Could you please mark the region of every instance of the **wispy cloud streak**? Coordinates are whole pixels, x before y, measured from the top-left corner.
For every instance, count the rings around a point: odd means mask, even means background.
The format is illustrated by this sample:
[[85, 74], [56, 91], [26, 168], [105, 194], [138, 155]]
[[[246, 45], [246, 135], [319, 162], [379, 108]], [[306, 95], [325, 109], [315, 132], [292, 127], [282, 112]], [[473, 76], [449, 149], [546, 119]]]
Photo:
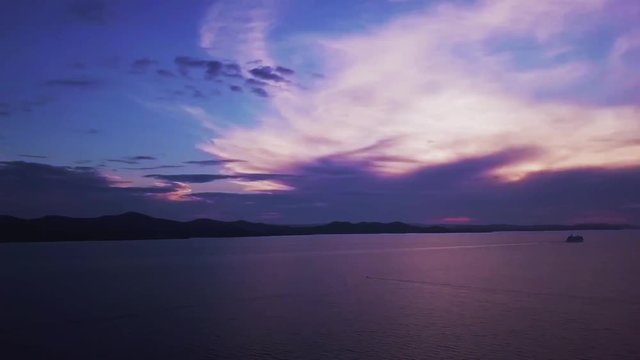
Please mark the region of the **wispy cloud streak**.
[[[310, 48], [320, 54], [326, 77], [310, 90], [294, 89], [269, 98], [270, 108], [254, 127], [225, 128], [204, 149], [217, 157], [244, 159], [248, 162], [225, 164], [232, 172], [280, 172], [338, 154], [382, 176], [406, 174], [428, 166], [440, 165], [471, 157], [487, 155], [515, 147], [535, 149], [517, 161], [495, 169], [493, 173], [505, 180], [516, 180], [540, 171], [556, 171], [586, 167], [615, 168], [639, 164], [640, 144], [628, 141], [626, 134], [640, 132], [640, 108], [634, 102], [610, 105], [575, 96], [576, 88], [606, 84], [593, 75], [599, 72], [610, 76], [615, 60], [638, 44], [621, 34], [609, 60], [599, 62], [580, 55], [588, 45], [576, 40], [583, 31], [597, 31], [616, 2], [602, 0], [521, 2], [512, 0], [497, 0], [458, 5], [444, 4], [398, 18], [382, 26], [360, 33], [330, 37], [314, 36], [309, 42]], [[534, 62], [529, 64], [518, 60], [520, 42], [532, 48]], [[599, 89], [601, 96], [610, 95], [606, 86]], [[621, 70], [628, 78], [638, 78], [628, 70]], [[259, 53], [251, 45], [245, 50]]]

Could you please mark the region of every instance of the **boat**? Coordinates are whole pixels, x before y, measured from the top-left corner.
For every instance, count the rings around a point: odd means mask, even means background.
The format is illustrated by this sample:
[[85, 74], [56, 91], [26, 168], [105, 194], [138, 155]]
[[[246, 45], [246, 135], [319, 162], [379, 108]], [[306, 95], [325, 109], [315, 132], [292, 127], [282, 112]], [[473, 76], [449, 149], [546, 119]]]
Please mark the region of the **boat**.
[[578, 235], [571, 234], [571, 235], [567, 237], [566, 242], [570, 243], [574, 243], [583, 242], [584, 240], [584, 238], [582, 236]]

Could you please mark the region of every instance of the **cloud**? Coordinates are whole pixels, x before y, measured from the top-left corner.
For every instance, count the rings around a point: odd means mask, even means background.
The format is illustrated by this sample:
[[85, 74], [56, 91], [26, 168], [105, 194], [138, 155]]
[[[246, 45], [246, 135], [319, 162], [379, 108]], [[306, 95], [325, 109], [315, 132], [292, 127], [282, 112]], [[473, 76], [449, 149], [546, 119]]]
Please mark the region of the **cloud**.
[[72, 0], [68, 8], [70, 14], [76, 19], [84, 22], [98, 24], [105, 24], [108, 20], [108, 12], [107, 3], [102, 0]]
[[108, 159], [105, 161], [115, 163], [132, 164], [138, 164], [138, 161], [129, 159]]
[[228, 163], [236, 162], [240, 162], [242, 160], [226, 159], [218, 159], [216, 160], [200, 160], [184, 161], [185, 164], [189, 164], [205, 166], [216, 165], [220, 165]]
[[198, 99], [202, 99], [206, 97], [202, 91], [198, 88], [192, 85], [185, 85], [185, 89], [186, 89], [190, 90], [191, 94], [192, 97]]
[[231, 62], [224, 62], [217, 60], [210, 60], [198, 59], [187, 56], [177, 56], [174, 61], [178, 68], [178, 72], [187, 78], [192, 70], [202, 70], [206, 78], [211, 79], [219, 76], [232, 77], [242, 77], [240, 70], [240, 66], [238, 64]]
[[[352, 161], [348, 156], [320, 160], [292, 170], [297, 176], [282, 174], [235, 174], [219, 180], [220, 175], [200, 174], [180, 174], [175, 176], [152, 174], [151, 178], [162, 182], [152, 186], [136, 185], [115, 177], [104, 175], [89, 166], [64, 167], [18, 161], [0, 162], [0, 213], [28, 217], [56, 214], [75, 216], [92, 216], [135, 210], [158, 216], [187, 219], [202, 216], [231, 220], [275, 221], [265, 215], [276, 212], [281, 215], [276, 221], [291, 223], [317, 223], [337, 220], [360, 221], [388, 221], [397, 220], [419, 223], [461, 222], [467, 218], [476, 223], [518, 223], [525, 224], [599, 222], [640, 223], [640, 187], [640, 167], [611, 170], [595, 168], [536, 173], [518, 182], [504, 182], [492, 175], [495, 169], [533, 155], [527, 151], [513, 150], [487, 156], [465, 159], [452, 163], [428, 167], [401, 176], [381, 177], [367, 168], [369, 164]], [[213, 181], [239, 181], [243, 178], [258, 184], [276, 179], [289, 186], [289, 190], [242, 193], [193, 192], [187, 183], [202, 184]]]
[[207, 67], [208, 61], [206, 60], [195, 59], [188, 56], [177, 56], [174, 60], [174, 62], [178, 67], [180, 73], [184, 76], [189, 76], [189, 70], [194, 68], [199, 69], [203, 69]]
[[245, 80], [245, 84], [251, 87], [262, 87], [270, 85], [267, 82], [250, 78]]
[[241, 77], [242, 75], [242, 69], [239, 64], [233, 63], [226, 63], [228, 64], [224, 64], [224, 67], [225, 75], [231, 77]]
[[74, 166], [72, 167], [67, 168], [74, 171], [96, 171], [96, 168], [91, 166]]
[[229, 88], [231, 91], [236, 92], [242, 92], [243, 90], [241, 86], [235, 85], [230, 85]]
[[134, 60], [131, 65], [132, 70], [139, 73], [146, 72], [151, 66], [156, 65], [159, 63], [155, 60], [145, 57], [146, 58], [142, 58]]
[[278, 66], [273, 70], [283, 75], [291, 75], [295, 74], [295, 71], [291, 69], [282, 66]]
[[[638, 24], [614, 18], [611, 11], [615, 4], [626, 9], [627, 4], [602, 0], [517, 2], [512, 0], [432, 2], [423, 10], [404, 14], [385, 23], [340, 34], [303, 34], [295, 38], [268, 38], [277, 18], [265, 1], [239, 1], [215, 2], [201, 25], [201, 43], [212, 55], [211, 59], [177, 56], [172, 74], [199, 77], [240, 76], [235, 85], [264, 98], [252, 113], [258, 113], [254, 123], [226, 121], [194, 106], [180, 107], [216, 133], [203, 147], [218, 159], [244, 159], [220, 163], [220, 176], [228, 177], [199, 188], [216, 188], [228, 183], [254, 194], [200, 194], [225, 216], [254, 217], [276, 210], [286, 219], [306, 222], [337, 219], [436, 221], [466, 217], [481, 222], [493, 220], [531, 222], [559, 219], [593, 219], [610, 213], [637, 220], [634, 208], [620, 208], [640, 202], [632, 185], [637, 183], [639, 117], [637, 83]], [[293, 70], [277, 65], [279, 56], [300, 71], [318, 71], [325, 76], [298, 87], [281, 79], [292, 80]], [[189, 186], [155, 173], [163, 178], [134, 179], [165, 184], [171, 188], [153, 188], [152, 192], [189, 192]], [[86, 78], [52, 79], [51, 86], [87, 87]], [[319, 55], [314, 69], [297, 66], [297, 59], [307, 53]], [[66, 179], [95, 169], [62, 169]], [[596, 43], [583, 34], [603, 34], [601, 24], [611, 32]], [[204, 88], [186, 88], [185, 93], [197, 98], [206, 96]], [[137, 186], [124, 190], [105, 190], [98, 185], [98, 191], [143, 194]], [[139, 170], [171, 169], [172, 164], [135, 168]], [[124, 158], [111, 161], [140, 165], [141, 161]], [[186, 183], [193, 174], [178, 174]], [[278, 173], [293, 174], [297, 177], [276, 177]], [[233, 62], [212, 56], [229, 55]], [[605, 48], [603, 57], [592, 48]], [[44, 177], [47, 172], [40, 168], [36, 176]], [[72, 185], [66, 191], [77, 195]], [[278, 45], [287, 42], [286, 51]]]
[[287, 80], [278, 74], [278, 71], [269, 66], [262, 66], [249, 70], [249, 73], [255, 77], [260, 79], [278, 82], [286, 82]]
[[464, 224], [469, 223], [473, 221], [473, 219], [465, 216], [456, 216], [454, 217], [446, 217], [442, 219], [441, 220], [442, 223], [453, 224]]
[[203, 127], [211, 130], [214, 132], [218, 132], [222, 130], [224, 126], [220, 126], [218, 121], [204, 109], [200, 107], [194, 106], [182, 106], [181, 108], [184, 112], [198, 121]]
[[175, 74], [172, 72], [168, 70], [163, 69], [159, 69], [155, 72], [160, 76], [170, 78], [175, 77]]
[[125, 157], [121, 159], [107, 159], [106, 162], [119, 163], [133, 165], [133, 164], [137, 164], [141, 161], [146, 161], [157, 160], [157, 158], [152, 156], [146, 155], [136, 155], [138, 156], [133, 156]]
[[222, 63], [218, 61], [209, 61], [206, 66], [206, 74], [211, 78], [218, 76], [223, 67]]
[[25, 154], [20, 154], [17, 156], [28, 158], [41, 159], [45, 159], [49, 157], [47, 156], [41, 155]]
[[[504, 180], [517, 181], [541, 171], [565, 171], [591, 166], [611, 169], [639, 165], [640, 144], [629, 142], [629, 134], [640, 132], [640, 107], [633, 103], [610, 105], [578, 97], [576, 89], [596, 90], [603, 99], [612, 96], [593, 74], [611, 72], [607, 59], [602, 64], [584, 55], [591, 45], [579, 40], [584, 31], [601, 31], [601, 16], [615, 7], [615, 2], [605, 0], [520, 2], [507, 0], [436, 5], [396, 18], [381, 26], [345, 35], [314, 35], [297, 51], [318, 53], [325, 79], [305, 89], [291, 88], [268, 97], [267, 110], [250, 126], [225, 129], [202, 148], [217, 157], [246, 159], [246, 163], [235, 163], [224, 165], [229, 172], [282, 172], [338, 154], [348, 154], [348, 159], [366, 164], [370, 170], [382, 177], [406, 175], [427, 166], [438, 166], [471, 157], [487, 155], [515, 147], [537, 148], [534, 156], [525, 157], [492, 170]], [[382, 147], [370, 146], [388, 138], [399, 139]], [[532, 51], [522, 61], [521, 44], [525, 44]], [[255, 71], [264, 80], [273, 72]], [[268, 96], [253, 87], [254, 94]], [[558, 58], [559, 50], [569, 52]], [[604, 136], [611, 142], [599, 141]], [[394, 162], [387, 159], [405, 159]]]
[[157, 160], [157, 158], [152, 156], [146, 155], [140, 155], [136, 156], [132, 156], [127, 158], [134, 161], [145, 160]]
[[66, 167], [18, 161], [9, 162], [0, 162], [0, 214], [9, 214], [22, 217], [35, 217], [53, 214], [82, 217], [118, 213], [134, 210], [158, 216], [179, 217], [181, 212], [188, 214], [185, 218], [191, 218], [203, 210], [202, 206], [185, 201], [177, 202], [167, 200], [178, 191], [185, 192], [183, 184], [165, 184], [161, 186], [131, 186], [126, 182], [102, 174], [90, 167]]
[[63, 78], [59, 79], [52, 79], [45, 82], [46, 85], [51, 86], [72, 87], [83, 88], [97, 87], [101, 83], [99, 80], [91, 79], [68, 78]]
[[171, 175], [153, 174], [149, 174], [144, 177], [173, 182], [192, 183], [206, 183], [218, 180], [234, 178], [234, 176], [227, 175], [213, 174], [179, 174]]
[[272, 23], [271, 0], [237, 0], [235, 1], [219, 1], [210, 6], [200, 28], [200, 46], [208, 51], [210, 55], [224, 54], [241, 62], [245, 63], [259, 59], [268, 64], [273, 63], [268, 50], [267, 35]]
[[149, 170], [168, 169], [178, 168], [182, 168], [185, 166], [179, 165], [157, 165], [159, 166], [143, 167], [127, 167], [122, 169], [131, 170]]
[[252, 93], [261, 97], [265, 98], [269, 97], [269, 95], [267, 91], [265, 89], [257, 87], [255, 87], [251, 89]]
[[635, 185], [640, 179], [640, 167], [611, 170], [595, 168], [536, 173], [518, 182], [504, 182], [492, 175], [495, 169], [533, 155], [527, 151], [518, 150], [499, 153], [483, 157], [465, 159], [452, 163], [423, 168], [410, 174], [391, 177], [381, 177], [368, 169], [368, 164], [354, 162], [348, 158], [325, 159], [293, 170], [298, 176], [279, 179], [293, 190], [255, 193], [192, 193], [192, 197], [211, 202], [227, 219], [242, 218], [260, 220], [263, 214], [274, 211], [282, 215], [280, 221], [295, 223], [317, 223], [337, 220], [360, 221], [388, 221], [397, 220], [419, 223], [456, 222], [542, 224], [546, 223], [613, 222], [640, 223], [640, 211], [627, 205], [640, 203], [640, 189]]
[[145, 177], [172, 182], [189, 183], [206, 183], [220, 180], [237, 179], [245, 181], [262, 181], [276, 179], [286, 179], [291, 177], [291, 175], [283, 174], [270, 174], [254, 173], [252, 174], [153, 174], [145, 175]]

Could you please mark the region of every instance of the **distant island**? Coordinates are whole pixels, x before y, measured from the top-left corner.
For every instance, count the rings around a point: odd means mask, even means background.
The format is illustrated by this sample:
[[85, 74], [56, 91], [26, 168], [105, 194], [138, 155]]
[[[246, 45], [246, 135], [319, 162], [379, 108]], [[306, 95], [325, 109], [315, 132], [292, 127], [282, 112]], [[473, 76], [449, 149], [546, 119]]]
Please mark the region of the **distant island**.
[[112, 215], [93, 218], [77, 218], [58, 216], [50, 216], [34, 219], [22, 219], [10, 216], [0, 216], [0, 242], [43, 242], [99, 240], [133, 240], [238, 237], [333, 234], [385, 234], [414, 233], [471, 233], [509, 231], [557, 231], [637, 229], [637, 226], [614, 224], [539, 225], [418, 225], [399, 222], [382, 223], [378, 222], [335, 222], [319, 225], [279, 225], [238, 221], [227, 222], [208, 219], [199, 219], [185, 222], [151, 217], [143, 214], [130, 212], [119, 215]]

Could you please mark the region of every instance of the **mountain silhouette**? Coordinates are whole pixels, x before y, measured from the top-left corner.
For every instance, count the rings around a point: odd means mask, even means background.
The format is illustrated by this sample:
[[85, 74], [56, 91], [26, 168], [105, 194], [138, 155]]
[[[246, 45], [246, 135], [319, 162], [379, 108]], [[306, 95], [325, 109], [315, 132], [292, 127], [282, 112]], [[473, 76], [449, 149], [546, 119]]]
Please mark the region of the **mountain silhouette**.
[[517, 225], [415, 225], [399, 222], [384, 223], [378, 222], [335, 222], [319, 225], [278, 225], [240, 221], [227, 222], [208, 219], [198, 219], [184, 222], [157, 218], [134, 212], [128, 212], [120, 215], [110, 215], [93, 218], [78, 218], [59, 216], [47, 216], [35, 219], [23, 219], [10, 216], [0, 216], [0, 242], [43, 241], [124, 240], [168, 239], [264, 236], [335, 234], [432, 233], [513, 231], [578, 230], [611, 230], [636, 228], [630, 225], [594, 224], [564, 225], [533, 225], [529, 226]]

